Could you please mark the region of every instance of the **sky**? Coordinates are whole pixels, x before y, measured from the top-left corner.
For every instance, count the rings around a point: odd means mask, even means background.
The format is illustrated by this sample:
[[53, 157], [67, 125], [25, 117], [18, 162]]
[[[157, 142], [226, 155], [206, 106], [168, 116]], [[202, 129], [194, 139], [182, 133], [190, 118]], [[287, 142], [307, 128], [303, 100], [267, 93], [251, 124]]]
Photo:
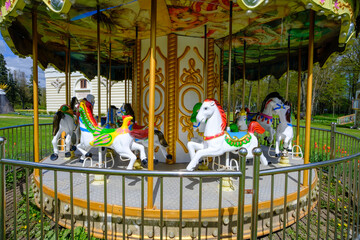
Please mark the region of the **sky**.
[[[6, 62], [6, 66], [10, 71], [19, 70], [23, 72], [25, 72], [26, 78], [29, 79], [32, 72], [31, 73], [32, 62], [32, 58], [30, 57], [25, 58], [21, 58], [14, 54], [9, 47], [8, 47], [1, 34], [0, 35], [0, 51], [4, 56]], [[40, 68], [38, 68], [38, 74], [39, 86], [41, 87], [45, 87], [45, 76], [44, 71]]]

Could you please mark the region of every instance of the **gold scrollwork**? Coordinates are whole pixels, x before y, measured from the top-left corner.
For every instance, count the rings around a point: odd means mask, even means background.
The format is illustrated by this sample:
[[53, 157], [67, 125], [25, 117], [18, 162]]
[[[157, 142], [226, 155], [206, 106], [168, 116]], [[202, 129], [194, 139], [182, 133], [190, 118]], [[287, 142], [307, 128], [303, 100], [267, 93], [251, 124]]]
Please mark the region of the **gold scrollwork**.
[[187, 138], [189, 142], [194, 136], [193, 131], [193, 125], [190, 119], [190, 116], [181, 116], [180, 119], [180, 123], [182, 127], [182, 132], [187, 132]]
[[[163, 120], [162, 116], [156, 115], [154, 120], [155, 124], [155, 127], [158, 129], [160, 129], [162, 125], [163, 121]], [[149, 121], [148, 120], [148, 113], [145, 112], [144, 114], [145, 114], [143, 118], [143, 121], [144, 125], [148, 126]]]
[[[163, 83], [165, 78], [162, 72], [162, 68], [160, 67], [158, 68], [156, 68], [155, 73], [155, 80], [156, 84], [160, 84]], [[145, 75], [144, 78], [144, 83], [145, 85], [149, 85], [150, 73], [149, 69], [146, 69]], [[157, 65], [157, 60], [156, 62], [156, 67]]]
[[184, 68], [183, 71], [182, 75], [180, 76], [180, 80], [182, 84], [187, 83], [192, 83], [201, 84], [203, 80], [203, 78], [200, 73], [200, 69], [195, 69], [195, 60], [192, 58], [190, 58], [188, 62], [189, 63], [189, 67], [188, 69]]

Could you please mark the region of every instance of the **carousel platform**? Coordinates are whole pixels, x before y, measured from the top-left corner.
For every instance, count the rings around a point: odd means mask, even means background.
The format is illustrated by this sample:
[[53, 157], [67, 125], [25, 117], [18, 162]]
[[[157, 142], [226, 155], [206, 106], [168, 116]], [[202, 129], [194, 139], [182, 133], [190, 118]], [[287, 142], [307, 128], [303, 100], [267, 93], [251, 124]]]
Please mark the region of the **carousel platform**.
[[[140, 238], [142, 207], [144, 212], [144, 233], [147, 238], [158, 239], [162, 230], [164, 238], [179, 239], [179, 229], [181, 229], [181, 237], [187, 239], [193, 239], [197, 237], [199, 220], [199, 178], [183, 178], [183, 194], [182, 205], [180, 201], [180, 179], [173, 177], [164, 177], [163, 192], [163, 216], [164, 226], [160, 225], [160, 178], [154, 177], [153, 201], [154, 209], [146, 209], [147, 178], [146, 177], [143, 191], [145, 195], [143, 205], [141, 198], [142, 190], [141, 177], [135, 177], [109, 176], [107, 180], [107, 207], [108, 239], [115, 239], [122, 238], [124, 233], [127, 238]], [[284, 214], [284, 174], [274, 175], [273, 211], [271, 215], [271, 176], [262, 176], [260, 180], [258, 235], [266, 235], [270, 230], [270, 217], [273, 216], [273, 231], [282, 229]], [[202, 228], [201, 237], [208, 239], [217, 238], [218, 225], [219, 183], [218, 179], [212, 178], [205, 178], [202, 183], [202, 210], [201, 214]], [[221, 204], [222, 212], [222, 237], [236, 239], [237, 228], [238, 186], [238, 179], [232, 179], [233, 191], [223, 191]], [[93, 235], [100, 238], [104, 237], [104, 184], [96, 184], [94, 176], [90, 174], [90, 196], [91, 224], [90, 229]], [[75, 226], [81, 226], [87, 228], [87, 190], [86, 175], [78, 173], [73, 173], [73, 210]], [[59, 206], [59, 224], [65, 227], [71, 228], [70, 193], [70, 173], [58, 171], [57, 176], [57, 195]], [[252, 160], [246, 165], [244, 234], [245, 239], [250, 236], [250, 231], [253, 171]], [[298, 172], [288, 174], [287, 205], [287, 225], [294, 223], [296, 218], [298, 179]], [[54, 208], [54, 171], [43, 171], [44, 211], [50, 218], [55, 219]], [[79, 160], [80, 153], [75, 151], [76, 157], [70, 160], [65, 160], [63, 152], [56, 161], [51, 161], [49, 157], [43, 159], [43, 163], [66, 165], [78, 167], [84, 165]], [[308, 214], [307, 203], [309, 188], [300, 184], [300, 218]], [[186, 164], [172, 164], [159, 163], [155, 166], [155, 170], [178, 171], [185, 171]], [[265, 157], [272, 163], [267, 166], [260, 165], [261, 170], [280, 167], [277, 159], [268, 156], [268, 147], [262, 146]], [[314, 171], [311, 187], [312, 200], [311, 207], [316, 205], [316, 192], [317, 176]], [[114, 169], [125, 169], [128, 163], [120, 160], [119, 156], [114, 156], [115, 164], [107, 167]], [[39, 175], [34, 175], [35, 201], [39, 205]], [[303, 164], [302, 158], [290, 159], [291, 165]], [[97, 151], [93, 149], [93, 166], [97, 164]], [[125, 180], [125, 197], [123, 198], [123, 182]], [[182, 228], [179, 228], [179, 220], [181, 215]], [[125, 221], [123, 217], [123, 206], [125, 206]], [[182, 208], [182, 214], [179, 213], [180, 204]], [[231, 158], [239, 158], [236, 154]], [[210, 162], [210, 172], [213, 166]], [[89, 165], [90, 161], [84, 164]]]

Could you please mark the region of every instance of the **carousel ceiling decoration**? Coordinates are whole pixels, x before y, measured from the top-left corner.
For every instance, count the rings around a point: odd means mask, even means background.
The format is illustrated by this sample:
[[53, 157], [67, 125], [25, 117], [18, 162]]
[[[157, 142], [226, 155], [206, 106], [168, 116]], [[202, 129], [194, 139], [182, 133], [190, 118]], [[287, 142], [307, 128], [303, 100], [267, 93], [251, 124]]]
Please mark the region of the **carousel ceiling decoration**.
[[[32, 10], [36, 9], [38, 16], [39, 48], [39, 61], [44, 68], [50, 63], [62, 71], [65, 69], [65, 52], [70, 37], [71, 61], [71, 69], [81, 71], [91, 79], [96, 75], [96, 38], [97, 2], [100, 6], [100, 19], [102, 75], [106, 76], [109, 53], [109, 42], [112, 42], [112, 65], [113, 79], [119, 80], [123, 79], [124, 65], [128, 61], [132, 62], [134, 43], [137, 27], [139, 40], [149, 38], [150, 32], [150, 0], [121, 0], [115, 1], [107, 0], [103, 1], [89, 0], [0, 0], [1, 5], [0, 14], [0, 23], [2, 36], [14, 53], [23, 56], [31, 55], [31, 43], [32, 39], [31, 24]], [[324, 63], [330, 54], [336, 51], [341, 51], [354, 34], [356, 17], [358, 16], [360, 5], [356, 0], [279, 0], [275, 1], [265, 0], [236, 0], [233, 7], [233, 33], [232, 44], [235, 57], [235, 66], [240, 72], [243, 59], [244, 41], [246, 41], [246, 60], [247, 70], [246, 74], [248, 79], [257, 79], [258, 63], [261, 62], [262, 66], [269, 66], [261, 70], [261, 75], [273, 74], [279, 77], [283, 72], [282, 64], [286, 68], [286, 58], [288, 43], [290, 44], [292, 65], [297, 66], [296, 60], [299, 48], [303, 48], [305, 55], [308, 43], [309, 27], [309, 9], [315, 10], [317, 14], [315, 21], [315, 51], [314, 60]], [[217, 44], [225, 51], [225, 58], [224, 65], [227, 66], [228, 51], [229, 19], [230, 0], [159, 0], [157, 12], [157, 36], [164, 36], [173, 33], [180, 35], [203, 38], [205, 34], [205, 24], [207, 28], [206, 37], [215, 39]]]

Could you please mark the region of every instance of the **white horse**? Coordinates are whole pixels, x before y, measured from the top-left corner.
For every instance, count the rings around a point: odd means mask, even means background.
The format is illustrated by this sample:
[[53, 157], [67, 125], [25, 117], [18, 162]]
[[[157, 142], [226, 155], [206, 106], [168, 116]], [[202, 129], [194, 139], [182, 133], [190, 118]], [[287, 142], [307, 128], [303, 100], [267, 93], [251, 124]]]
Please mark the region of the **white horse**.
[[[163, 133], [160, 130], [156, 129], [154, 131], [154, 146], [159, 148], [164, 158], [167, 163], [172, 163], [172, 155], [167, 153], [166, 149], [168, 145]], [[119, 109], [116, 114], [119, 116], [129, 115], [133, 117], [132, 122], [133, 120], [132, 128], [135, 130], [143, 130], [147, 129], [147, 126], [141, 126], [136, 123], [135, 119], [135, 115], [130, 103], [124, 103]], [[141, 144], [147, 148], [148, 146], [148, 138], [149, 137], [145, 136], [142, 138], [136, 138], [135, 140], [136, 142]], [[143, 167], [147, 167], [147, 162], [142, 162]], [[157, 159], [153, 161], [157, 162]]]
[[75, 144], [77, 144], [79, 139], [79, 133], [78, 120], [76, 114], [76, 104], [78, 104], [78, 101], [76, 97], [73, 97], [70, 106], [66, 105], [62, 105], [59, 109], [54, 116], [53, 121], [53, 137], [52, 141], [53, 149], [53, 153], [50, 157], [51, 160], [54, 161], [58, 159], [58, 155], [59, 151], [58, 146], [58, 142], [63, 132], [65, 132], [65, 157], [69, 159], [72, 155], [73, 157], [73, 153], [76, 149], [75, 145], [71, 146], [71, 140], [74, 133], [76, 138]]
[[[261, 134], [265, 131], [257, 122], [250, 123], [248, 132], [231, 132], [229, 133], [225, 131], [226, 125], [226, 115], [218, 102], [213, 99], [206, 99], [202, 105], [196, 117], [197, 121], [206, 123], [204, 133], [203, 142], [199, 143], [190, 141], [187, 145], [190, 155], [191, 160], [186, 169], [189, 171], [193, 171], [199, 163], [199, 160], [206, 156], [210, 156], [212, 157], [221, 155], [226, 152], [233, 152], [243, 147], [247, 148], [248, 152], [247, 158], [253, 158], [252, 149], [258, 146], [258, 141], [253, 133], [255, 131]], [[262, 163], [266, 166], [268, 164], [266, 159], [262, 153], [260, 158]]]
[[98, 127], [97, 123], [94, 118], [92, 112], [92, 104], [85, 99], [80, 102], [79, 113], [80, 111], [79, 123], [80, 121], [81, 140], [77, 147], [82, 154], [81, 159], [85, 159], [85, 157], [91, 157], [91, 153], [87, 152], [93, 147], [105, 147], [113, 149], [121, 156], [131, 159], [126, 169], [130, 170], [133, 169], [134, 164], [137, 158], [135, 154], [131, 151], [138, 150], [140, 153], [140, 159], [147, 162], [145, 151], [143, 146], [134, 142], [134, 135], [141, 134], [139, 135], [146, 133], [143, 131], [130, 131], [129, 126], [131, 122], [132, 116], [123, 116], [123, 122], [121, 127], [116, 129], [110, 129], [102, 128]]
[[247, 122], [256, 121], [270, 134], [269, 137], [265, 137], [265, 140], [270, 144], [271, 144], [274, 138], [275, 131], [273, 127], [273, 115], [276, 115], [274, 109], [276, 106], [276, 104], [283, 104], [285, 101], [280, 95], [278, 92], [272, 92], [266, 96], [262, 103], [262, 105], [261, 109], [259, 113], [250, 113], [248, 109], [247, 110]]
[[279, 158], [280, 154], [279, 148], [281, 140], [284, 140], [283, 147], [289, 151], [292, 151], [292, 140], [294, 136], [293, 129], [293, 127], [291, 117], [291, 107], [290, 103], [286, 102], [284, 103], [286, 104], [277, 104], [277, 105], [274, 109], [274, 110], [278, 116], [279, 114], [280, 122], [278, 126], [277, 125], [276, 134], [276, 139], [275, 156]]

